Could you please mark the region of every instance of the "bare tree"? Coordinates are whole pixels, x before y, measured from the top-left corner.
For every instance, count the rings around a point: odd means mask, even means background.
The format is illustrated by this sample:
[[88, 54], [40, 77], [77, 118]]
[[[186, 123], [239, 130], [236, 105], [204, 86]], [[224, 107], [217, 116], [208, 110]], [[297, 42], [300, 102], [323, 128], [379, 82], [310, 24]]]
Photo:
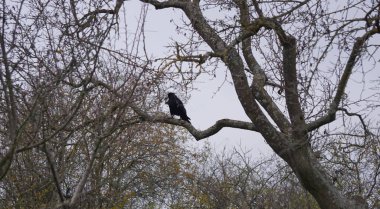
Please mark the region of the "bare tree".
[[[380, 32], [379, 19], [379, 3], [375, 1], [352, 1], [336, 4], [320, 0], [291, 1], [199, 0], [171, 0], [167, 1], [143, 0], [142, 12], [131, 45], [122, 45], [115, 39], [124, 39], [121, 14], [125, 1], [62, 1], [58, 0], [42, 1], [23, 0], [11, 3], [3, 0], [0, 11], [2, 16], [0, 36], [1, 54], [0, 89], [0, 197], [6, 207], [23, 207], [34, 205], [45, 207], [72, 207], [147, 206], [164, 205], [178, 197], [178, 193], [186, 190], [181, 183], [191, 180], [194, 169], [186, 162], [186, 154], [175, 139], [184, 132], [161, 123], [182, 126], [199, 141], [227, 127], [249, 130], [260, 133], [278, 156], [285, 161], [302, 185], [315, 199], [321, 208], [365, 208], [368, 204], [374, 208], [378, 205], [377, 184], [379, 175], [378, 122], [376, 116], [379, 106], [378, 80], [373, 81], [367, 75], [376, 75], [373, 70], [376, 66], [379, 46], [375, 40]], [[241, 104], [250, 121], [222, 119], [206, 130], [197, 130], [192, 125], [162, 113], [162, 103], [169, 86], [181, 87], [185, 91], [190, 90], [200, 74], [215, 74], [225, 70], [221, 63], [226, 67]], [[172, 44], [173, 54], [162, 58], [150, 57], [144, 44], [143, 27], [148, 4], [158, 9], [173, 8], [181, 10], [184, 14], [183, 24], [176, 22], [178, 32], [187, 38], [183, 43], [177, 41]], [[210, 197], [215, 199], [211, 206], [217, 207], [226, 203], [216, 199], [230, 195], [234, 196], [228, 201], [231, 206], [251, 207], [256, 192], [244, 193], [225, 190], [221, 193], [211, 187]], [[237, 175], [230, 181], [222, 181], [218, 178], [210, 179], [221, 187], [225, 184], [243, 184]], [[220, 167], [225, 179], [230, 178], [223, 169], [226, 164], [222, 161]], [[348, 183], [352, 180], [359, 188], [350, 190]], [[207, 15], [222, 11], [222, 18]], [[364, 82], [360, 86], [354, 83], [359, 76]], [[27, 193], [31, 191], [38, 191], [32, 197]], [[357, 95], [354, 90], [359, 87], [361, 92]], [[204, 181], [202, 189], [210, 186]], [[239, 177], [253, 177], [248, 174]]]
[[[379, 107], [377, 102], [364, 99], [373, 93], [363, 86], [361, 97], [349, 94], [352, 75], [358, 76], [362, 71], [362, 77], [376, 66], [378, 45], [375, 40], [380, 32], [379, 21], [379, 3], [375, 1], [361, 1], [333, 4], [328, 1], [317, 0], [293, 1], [247, 1], [243, 0], [227, 1], [182, 1], [178, 0], [168, 1], [142, 0], [158, 9], [175, 8], [181, 10], [187, 18], [180, 28], [189, 38], [185, 44], [176, 44], [174, 48], [176, 60], [169, 60], [168, 65], [187, 62], [194, 63], [192, 73], [198, 69], [201, 74], [204, 67], [197, 68], [209, 60], [221, 60], [227, 68], [240, 102], [250, 121], [246, 122], [224, 119], [216, 122], [214, 126], [202, 131], [197, 130], [189, 124], [176, 120], [152, 116], [137, 108], [133, 109], [147, 120], [180, 125], [187, 128], [197, 141], [214, 134], [224, 127], [240, 128], [259, 132], [276, 153], [289, 165], [306, 190], [310, 192], [322, 208], [366, 208], [364, 201], [358, 201], [335, 186], [326, 169], [317, 158], [311, 144], [316, 133], [336, 120], [342, 122], [340, 133], [349, 131], [346, 125], [347, 116], [355, 117], [352, 121], [363, 127], [360, 141], [371, 138], [371, 130], [375, 127], [369, 126], [365, 119], [370, 119], [370, 114], [374, 109], [355, 109], [354, 105], [363, 105], [367, 102], [372, 102], [371, 107]], [[206, 16], [213, 11], [225, 12], [222, 18]], [[209, 52], [205, 53], [200, 52], [200, 47], [207, 45]], [[194, 33], [199, 35], [199, 39], [194, 37]]]

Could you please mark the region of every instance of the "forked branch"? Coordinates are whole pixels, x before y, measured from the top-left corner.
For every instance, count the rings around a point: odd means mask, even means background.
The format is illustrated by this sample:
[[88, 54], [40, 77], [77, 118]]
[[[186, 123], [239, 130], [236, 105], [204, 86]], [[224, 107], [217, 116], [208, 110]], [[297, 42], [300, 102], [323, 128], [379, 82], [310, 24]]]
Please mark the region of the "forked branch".
[[310, 131], [314, 130], [318, 128], [335, 120], [336, 116], [336, 112], [339, 110], [338, 106], [341, 100], [346, 88], [349, 79], [352, 73], [352, 71], [357, 61], [360, 56], [363, 46], [368, 39], [375, 34], [380, 32], [380, 28], [374, 28], [367, 32], [361, 37], [357, 38], [354, 44], [350, 55], [345, 68], [338, 85], [336, 94], [335, 94], [334, 98], [329, 107], [326, 114], [318, 119], [308, 124], [307, 125], [307, 130]]

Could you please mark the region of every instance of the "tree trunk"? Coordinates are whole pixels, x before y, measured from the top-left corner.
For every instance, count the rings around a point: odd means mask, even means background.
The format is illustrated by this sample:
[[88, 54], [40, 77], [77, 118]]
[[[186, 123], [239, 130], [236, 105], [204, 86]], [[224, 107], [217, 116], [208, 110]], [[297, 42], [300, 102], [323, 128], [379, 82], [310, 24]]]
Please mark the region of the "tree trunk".
[[300, 181], [305, 189], [311, 193], [318, 203], [321, 208], [326, 209], [361, 209], [368, 208], [365, 204], [349, 199], [341, 194], [333, 184], [332, 180], [325, 173], [317, 160], [311, 152], [310, 147], [304, 146], [297, 149], [293, 150], [286, 154], [283, 158], [289, 165]]

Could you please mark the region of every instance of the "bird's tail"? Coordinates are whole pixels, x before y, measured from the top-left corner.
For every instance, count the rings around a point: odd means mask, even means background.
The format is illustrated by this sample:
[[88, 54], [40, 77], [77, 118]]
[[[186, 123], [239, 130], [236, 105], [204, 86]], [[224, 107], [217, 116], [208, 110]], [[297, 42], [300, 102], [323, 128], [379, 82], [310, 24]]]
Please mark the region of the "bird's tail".
[[182, 120], [184, 120], [191, 124], [190, 119], [187, 115], [183, 116], [180, 116]]

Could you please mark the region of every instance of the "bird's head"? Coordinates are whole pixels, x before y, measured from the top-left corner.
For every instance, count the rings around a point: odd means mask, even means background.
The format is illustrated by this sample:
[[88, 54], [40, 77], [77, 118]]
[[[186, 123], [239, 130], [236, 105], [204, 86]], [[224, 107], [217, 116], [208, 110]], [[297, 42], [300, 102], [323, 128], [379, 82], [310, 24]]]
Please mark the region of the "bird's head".
[[165, 104], [169, 104], [168, 103], [170, 99], [175, 97], [175, 94], [171, 92], [169, 92], [166, 99], [165, 100]]

